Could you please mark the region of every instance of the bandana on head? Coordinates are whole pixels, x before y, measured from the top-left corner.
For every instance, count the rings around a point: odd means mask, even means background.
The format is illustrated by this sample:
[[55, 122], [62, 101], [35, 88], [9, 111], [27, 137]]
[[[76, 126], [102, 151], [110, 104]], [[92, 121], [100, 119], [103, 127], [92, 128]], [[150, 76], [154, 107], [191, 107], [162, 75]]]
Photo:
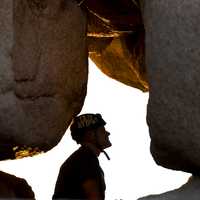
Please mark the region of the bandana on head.
[[[103, 119], [101, 115], [99, 114], [84, 114], [79, 116], [78, 116], [73, 119], [70, 129], [71, 131], [72, 138], [79, 144], [81, 140], [82, 130], [89, 128], [96, 128], [102, 126], [104, 126], [106, 123]], [[104, 150], [100, 148], [103, 153], [104, 153], [108, 160], [110, 160], [109, 156], [108, 155]]]
[[80, 129], [87, 128], [93, 128], [104, 125], [107, 123], [105, 122], [100, 114], [84, 114], [82, 115], [81, 115], [75, 118], [72, 123], [74, 128]]

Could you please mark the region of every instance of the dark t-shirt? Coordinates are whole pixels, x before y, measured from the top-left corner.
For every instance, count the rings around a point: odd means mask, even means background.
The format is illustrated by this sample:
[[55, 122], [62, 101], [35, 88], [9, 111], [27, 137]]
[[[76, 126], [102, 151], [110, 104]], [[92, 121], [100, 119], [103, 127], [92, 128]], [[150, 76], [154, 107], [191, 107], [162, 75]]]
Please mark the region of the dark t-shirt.
[[73, 153], [64, 163], [61, 167], [60, 170], [56, 184], [55, 190], [54, 192], [53, 199], [87, 199], [82, 187], [83, 184], [86, 180], [91, 179], [96, 180], [97, 183], [101, 194], [101, 199], [105, 199], [105, 188], [104, 175], [99, 163], [97, 156], [94, 154], [90, 148], [85, 146], [81, 146], [78, 150]]

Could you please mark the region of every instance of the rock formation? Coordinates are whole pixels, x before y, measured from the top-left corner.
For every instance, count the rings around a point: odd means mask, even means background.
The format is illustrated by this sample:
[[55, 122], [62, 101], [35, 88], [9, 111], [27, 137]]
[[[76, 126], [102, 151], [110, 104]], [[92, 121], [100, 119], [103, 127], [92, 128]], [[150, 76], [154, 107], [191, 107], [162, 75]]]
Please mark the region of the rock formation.
[[146, 31], [146, 61], [148, 68], [148, 76], [150, 87], [147, 117], [151, 139], [151, 151], [155, 160], [158, 164], [168, 168], [199, 174], [200, 166], [199, 151], [200, 153], [200, 108], [199, 104], [200, 100], [200, 80], [199, 78], [200, 70], [199, 66], [200, 62], [200, 38], [199, 40], [200, 30], [199, 24], [200, 22], [200, 2], [196, 0], [186, 1], [181, 1], [158, 0], [154, 1], [145, 1], [144, 15], [144, 19]]
[[147, 115], [147, 120], [149, 127], [151, 142], [151, 152], [157, 164], [167, 168], [189, 172], [197, 176], [199, 176], [191, 179], [188, 183], [178, 190], [161, 195], [144, 198], [150, 200], [197, 200], [200, 196], [199, 188], [200, 184], [199, 180], [200, 158], [199, 160], [200, 144], [200, 136], [199, 132], [200, 128], [200, 109], [199, 105], [200, 95], [199, 91], [200, 81], [199, 76], [200, 72], [199, 68], [200, 58], [200, 39], [199, 41], [200, 29], [199, 25], [200, 19], [200, 2], [196, 0], [186, 1], [154, 0], [156, 1], [144, 1], [144, 20], [146, 35], [146, 58], [146, 63], [148, 67], [148, 77], [150, 88]]
[[105, 74], [130, 86], [138, 88], [144, 91], [149, 91], [150, 96], [148, 105], [147, 118], [151, 139], [151, 152], [157, 164], [172, 169], [186, 171], [199, 177], [200, 161], [199, 157], [200, 147], [200, 114], [199, 103], [200, 95], [199, 91], [200, 83], [199, 75], [200, 51], [200, 29], [199, 25], [200, 17], [200, 0], [183, 1], [157, 0], [152, 1], [146, 0], [70, 0], [66, 1], [60, 0], [1, 0], [0, 9], [0, 128], [0, 160], [15, 157], [19, 153], [12, 150], [31, 149], [32, 154], [35, 151], [47, 151], [58, 143], [74, 116], [79, 113], [82, 107], [86, 93], [87, 79], [87, 64], [88, 52], [90, 57]]
[[88, 15], [88, 35], [89, 53], [90, 57], [103, 72], [107, 75], [121, 82], [133, 87], [141, 89], [143, 91], [148, 91], [148, 84], [147, 82], [146, 71], [144, 49], [144, 28], [141, 11], [139, 7], [139, 3], [136, 3], [136, 1], [128, 0], [110, 0], [109, 2], [106, 0], [99, 0], [95, 1], [91, 0], [87, 0], [82, 3], [82, 7], [86, 8]]
[[[89, 32], [93, 39], [91, 49], [89, 45], [90, 56], [102, 70], [106, 74], [127, 84], [142, 89], [146, 88], [144, 83], [147, 78], [141, 78], [140, 73], [135, 69], [139, 69], [144, 72], [144, 52], [142, 49], [142, 28], [143, 23], [145, 28], [145, 56], [148, 75], [148, 79], [150, 88], [149, 92], [150, 96], [148, 106], [147, 118], [151, 139], [151, 151], [155, 160], [158, 164], [171, 169], [186, 171], [199, 176], [200, 162], [199, 156], [200, 148], [200, 121], [199, 102], [200, 96], [198, 88], [200, 84], [199, 74], [200, 52], [200, 41], [199, 39], [200, 29], [198, 25], [200, 20], [199, 12], [200, 8], [200, 2], [196, 0], [188, 1], [170, 1], [166, 0], [148, 1], [140, 1], [141, 11], [137, 10], [138, 1], [130, 6], [131, 1], [117, 1], [109, 3], [103, 1], [95, 6], [92, 2], [88, 0], [85, 4], [89, 13]], [[131, 69], [134, 69], [137, 73], [130, 73]], [[140, 52], [138, 57], [133, 52]], [[117, 20], [117, 16], [120, 16], [122, 20]], [[140, 63], [139, 68], [134, 62]], [[118, 33], [119, 37], [113, 35]], [[139, 74], [133, 78], [132, 74], [136, 75]], [[96, 20], [91, 15], [96, 16]], [[139, 51], [133, 51], [138, 48]], [[138, 83], [135, 78], [138, 77]], [[96, 26], [100, 27], [97, 30]], [[101, 39], [104, 39], [102, 44]], [[99, 39], [94, 40], [95, 37]]]
[[35, 199], [34, 194], [31, 188], [24, 179], [18, 178], [12, 175], [10, 175], [6, 173], [0, 171], [0, 198], [3, 199], [26, 199], [33, 200]]
[[[1, 152], [0, 159], [14, 158], [16, 154], [13, 149], [26, 149], [32, 148], [32, 153], [36, 149], [40, 151], [46, 151], [50, 149], [58, 143], [72, 119], [81, 110], [86, 93], [87, 77], [87, 65], [88, 51], [90, 56], [105, 74], [126, 84], [140, 89], [144, 91], [148, 91], [144, 53], [144, 26], [142, 20], [139, 4], [135, 1], [129, 0], [124, 1], [120, 0], [107, 2], [106, 0], [93, 2], [92, 0], [78, 2], [74, 0], [69, 1], [37, 0], [2, 0], [0, 10], [1, 27], [0, 43], [1, 61], [0, 74], [0, 115], [1, 139], [0, 146]], [[88, 42], [86, 46], [86, 38]]]
[[1, 153], [0, 157], [4, 159], [9, 152], [8, 158], [12, 157], [12, 148], [18, 146], [37, 147], [41, 150], [48, 150], [57, 144], [74, 116], [80, 112], [86, 94], [87, 78], [87, 62], [88, 56], [86, 44], [86, 33], [87, 27], [85, 15], [75, 1], [64, 1], [60, 0], [56, 1], [18, 0], [2, 0], [0, 7], [0, 18], [1, 22], [0, 31], [0, 110], [0, 138], [1, 136], [0, 145]]
[[153, 195], [143, 198], [137, 199], [140, 200], [199, 200], [200, 194], [200, 188], [199, 190], [200, 182], [200, 178], [198, 177], [191, 177], [187, 183], [178, 189], [177, 189], [173, 191], [167, 192], [163, 194], [159, 195]]

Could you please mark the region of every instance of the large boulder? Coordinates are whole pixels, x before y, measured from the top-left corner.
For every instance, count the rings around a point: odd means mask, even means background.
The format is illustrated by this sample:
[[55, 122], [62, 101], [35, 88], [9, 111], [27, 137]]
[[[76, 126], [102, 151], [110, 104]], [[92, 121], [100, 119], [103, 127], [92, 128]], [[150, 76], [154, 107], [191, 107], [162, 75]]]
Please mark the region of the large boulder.
[[146, 197], [138, 199], [139, 200], [199, 200], [200, 196], [200, 189], [199, 191], [200, 185], [200, 178], [196, 176], [195, 178], [194, 176], [190, 178], [188, 182], [178, 189], [158, 195], [153, 195]]
[[31, 188], [24, 179], [16, 177], [16, 176], [5, 173], [0, 171], [0, 199], [24, 199], [35, 200], [35, 196]]
[[151, 139], [151, 151], [155, 160], [158, 164], [171, 169], [181, 170], [195, 174], [199, 174], [200, 166], [200, 87], [200, 55], [200, 41], [199, 37], [200, 33], [200, 1], [196, 0], [184, 1], [178, 0], [174, 1], [168, 0], [156, 0], [152, 1], [146, 0], [144, 10], [144, 18], [146, 34], [146, 61], [148, 68], [148, 78], [150, 86], [147, 119], [149, 127]]
[[146, 74], [146, 70], [144, 49], [144, 38], [145, 34], [140, 7], [138, 1], [132, 0], [99, 0], [95, 1], [91, 0], [86, 0], [81, 4], [86, 10], [88, 14], [88, 48], [90, 57], [100, 69], [103, 72], [110, 77], [132, 87], [138, 88], [143, 91], [148, 91], [148, 84]]
[[[90, 57], [96, 64], [101, 70], [104, 73], [110, 77], [121, 82], [125, 84], [139, 89], [143, 91], [148, 91], [148, 84], [146, 80], [146, 71], [144, 61], [144, 45], [141, 44], [144, 42], [144, 35], [141, 33], [133, 33], [126, 36], [115, 37], [110, 39], [104, 39], [110, 43], [103, 49], [95, 48], [95, 52], [94, 50], [89, 48], [90, 52], [89, 53]], [[102, 38], [101, 37], [100, 42], [103, 43]], [[96, 39], [95, 42], [96, 44], [98, 39]], [[92, 40], [90, 37], [90, 42]]]
[[0, 9], [0, 19], [1, 23], [0, 30], [0, 128], [0, 142], [1, 156], [3, 159], [12, 157], [12, 148], [21, 146], [36, 148], [46, 151], [56, 145], [64, 133], [72, 118], [81, 110], [86, 93], [88, 70], [87, 66], [88, 62], [88, 56], [86, 44], [87, 23], [86, 16], [78, 5], [75, 0], [68, 1], [58, 0], [57, 1], [51, 0], [42, 1], [34, 0], [1, 0]]

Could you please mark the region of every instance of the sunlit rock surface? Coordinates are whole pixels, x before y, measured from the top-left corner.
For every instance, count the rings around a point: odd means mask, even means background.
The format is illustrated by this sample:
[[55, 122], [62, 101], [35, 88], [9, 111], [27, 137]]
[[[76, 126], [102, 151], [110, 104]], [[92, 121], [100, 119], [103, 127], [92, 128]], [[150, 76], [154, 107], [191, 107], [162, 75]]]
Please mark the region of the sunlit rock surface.
[[199, 200], [200, 198], [200, 178], [198, 177], [191, 177], [187, 183], [178, 189], [177, 189], [173, 191], [167, 192], [163, 194], [157, 195], [153, 195], [146, 197], [138, 199], [139, 200]]
[[17, 177], [0, 171], [0, 199], [4, 200], [17, 199], [24, 199], [35, 200], [34, 195], [34, 194], [31, 188], [24, 179], [20, 178]]
[[78, 5], [76, 1], [64, 1], [60, 0], [54, 1], [20, 0], [1, 0], [0, 9], [0, 108], [0, 142], [1, 156], [3, 159], [12, 157], [11, 152], [13, 147], [18, 146], [37, 147], [41, 150], [47, 150], [56, 145], [63, 135], [73, 116], [77, 114], [82, 107], [86, 91], [88, 69], [87, 64], [86, 29], [87, 29], [86, 16]]
[[[133, 87], [141, 89], [143, 91], [148, 91], [148, 83], [146, 82], [146, 78], [144, 60], [144, 46], [140, 47], [141, 44], [137, 44], [138, 37], [141, 37], [142, 42], [144, 39], [142, 34], [133, 34], [128, 36], [120, 37], [113, 38], [109, 43], [103, 50], [98, 52], [96, 48], [95, 52], [90, 51], [90, 57], [96, 64], [100, 68], [102, 72], [114, 79]], [[136, 45], [135, 47], [132, 45]]]
[[200, 77], [200, 55], [200, 25], [200, 1], [196, 0], [184, 1], [156, 0], [154, 1], [145, 1], [144, 16], [146, 35], [146, 61], [148, 68], [148, 75], [150, 88], [147, 117], [151, 139], [151, 151], [155, 160], [158, 164], [168, 168], [195, 173], [199, 173], [200, 167]]
[[144, 47], [144, 35], [145, 35], [141, 12], [139, 1], [131, 0], [99, 0], [95, 1], [91, 0], [87, 0], [82, 2], [81, 6], [87, 10], [88, 16], [88, 35], [89, 53], [90, 57], [103, 72], [110, 77], [115, 79], [130, 86], [141, 89], [143, 91], [148, 91], [148, 84], [146, 75], [146, 71]]

